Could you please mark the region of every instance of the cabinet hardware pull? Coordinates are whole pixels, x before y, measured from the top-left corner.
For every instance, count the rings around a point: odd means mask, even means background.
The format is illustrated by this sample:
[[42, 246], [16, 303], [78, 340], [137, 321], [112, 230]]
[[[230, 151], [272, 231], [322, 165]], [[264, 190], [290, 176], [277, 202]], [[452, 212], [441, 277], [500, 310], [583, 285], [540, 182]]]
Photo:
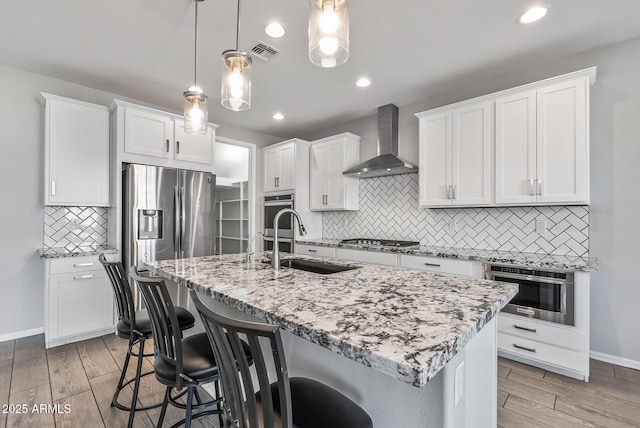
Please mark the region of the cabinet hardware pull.
[[425, 262], [424, 265], [426, 266], [437, 267], [441, 267], [441, 265], [436, 263], [431, 263]]
[[327, 195], [323, 195], [323, 197], [322, 201], [323, 205], [327, 205], [328, 203], [328, 197]]
[[277, 178], [274, 178], [275, 183], [275, 187], [279, 187], [279, 177], [275, 177]]
[[308, 252], [315, 253], [317, 253], [317, 250], [312, 249], [308, 249]]
[[86, 267], [93, 266], [94, 264], [94, 262], [90, 262], [86, 263], [80, 263], [74, 264], [74, 267]]
[[447, 190], [447, 199], [452, 199], [452, 185], [448, 185]]
[[537, 189], [537, 194], [542, 196], [543, 195], [542, 191], [543, 193], [542, 179], [538, 179], [537, 182], [538, 182]]
[[166, 139], [165, 144], [165, 149], [168, 154], [169, 151], [169, 139]]
[[453, 193], [452, 199], [456, 199], [457, 185], [453, 185], [452, 187]]
[[55, 196], [56, 194], [56, 181], [54, 180], [52, 181], [51, 182], [51, 196]]
[[95, 277], [95, 275], [93, 274], [89, 275], [74, 276], [74, 280], [91, 279]]
[[180, 141], [176, 141], [176, 154], [179, 154], [180, 152]]
[[529, 184], [530, 190], [529, 188], [530, 194], [531, 196], [536, 195], [535, 182], [537, 181], [534, 179], [529, 179]]
[[520, 345], [518, 345], [514, 343], [515, 344], [512, 344], [515, 348], [523, 350], [534, 353], [536, 352], [536, 349], [534, 348], [525, 347]]
[[514, 324], [513, 327], [517, 329], [527, 331], [529, 332], [536, 333], [537, 330], [536, 329], [524, 327]]

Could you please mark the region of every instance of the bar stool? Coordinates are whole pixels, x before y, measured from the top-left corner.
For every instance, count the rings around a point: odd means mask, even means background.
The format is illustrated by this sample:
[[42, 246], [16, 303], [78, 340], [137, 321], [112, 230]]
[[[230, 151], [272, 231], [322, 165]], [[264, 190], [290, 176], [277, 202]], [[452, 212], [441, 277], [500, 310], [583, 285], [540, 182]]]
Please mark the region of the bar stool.
[[[230, 318], [211, 310], [202, 303], [195, 291], [191, 290], [190, 294], [201, 317], [218, 361], [224, 401], [225, 427], [244, 428], [342, 428], [372, 428], [373, 424], [369, 415], [353, 401], [339, 392], [315, 380], [297, 377], [289, 378], [279, 329], [271, 325], [254, 322], [248, 322]], [[242, 357], [236, 361], [235, 355], [242, 355], [240, 334], [245, 335], [249, 344], [259, 388], [256, 394], [249, 365]], [[271, 349], [271, 356], [277, 376], [277, 382], [269, 383], [267, 365], [261, 349]], [[261, 348], [260, 339], [268, 341], [270, 346]]]
[[[167, 387], [161, 413], [157, 425], [162, 427], [168, 403], [185, 410], [185, 419], [173, 425], [175, 427], [184, 424], [186, 428], [190, 428], [193, 419], [215, 414], [221, 415], [220, 405], [221, 401], [218, 382], [219, 376], [218, 366], [206, 333], [202, 333], [183, 338], [181, 329], [177, 328], [178, 322], [175, 308], [172, 303], [165, 284], [161, 278], [153, 277], [140, 277], [133, 266], [129, 272], [141, 291], [150, 316], [154, 341], [155, 359], [154, 366], [156, 379]], [[212, 401], [202, 402], [196, 387], [214, 381], [216, 396]], [[181, 390], [186, 387], [186, 405], [175, 400], [184, 395], [184, 391], [175, 396], [171, 396], [171, 389]], [[193, 410], [205, 409], [212, 406], [217, 408], [193, 414]], [[240, 349], [244, 349], [243, 356], [250, 346], [240, 343]], [[252, 358], [249, 356], [244, 356], [243, 360]], [[193, 403], [194, 396], [197, 401]]]
[[[129, 340], [127, 353], [120, 378], [112, 399], [111, 406], [129, 412], [128, 427], [132, 427], [135, 413], [137, 411], [144, 411], [160, 407], [163, 403], [158, 403], [143, 407], [136, 406], [141, 377], [153, 374], [153, 370], [142, 374], [142, 363], [144, 357], [152, 357], [153, 353], [144, 353], [145, 340], [152, 338], [152, 328], [147, 309], [136, 311], [132, 291], [129, 285], [122, 262], [116, 261], [107, 261], [104, 254], [99, 254], [99, 260], [104, 267], [112, 285], [117, 306], [118, 314], [117, 333], [118, 337]], [[189, 311], [180, 307], [175, 308], [179, 328], [181, 331], [194, 327], [195, 319]], [[118, 401], [119, 393], [133, 381], [133, 395], [130, 405], [124, 405]], [[125, 382], [126, 373], [132, 356], [137, 358], [135, 377]], [[137, 351], [133, 349], [137, 345]]]

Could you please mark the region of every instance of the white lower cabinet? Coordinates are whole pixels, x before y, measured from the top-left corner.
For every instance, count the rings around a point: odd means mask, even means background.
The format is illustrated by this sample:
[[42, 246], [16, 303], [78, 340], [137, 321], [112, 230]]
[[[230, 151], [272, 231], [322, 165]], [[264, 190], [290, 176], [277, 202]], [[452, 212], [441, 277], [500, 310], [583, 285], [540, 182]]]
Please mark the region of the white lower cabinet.
[[322, 257], [335, 258], [336, 250], [335, 248], [312, 245], [298, 244], [296, 242], [294, 250], [296, 254], [301, 254], [318, 257]]
[[452, 274], [468, 276], [474, 276], [474, 262], [463, 260], [455, 260], [443, 258], [411, 255], [406, 255], [402, 254], [400, 257], [400, 266], [410, 268], [433, 272], [437, 272], [447, 274]]
[[95, 256], [56, 259], [50, 259], [46, 260], [45, 311], [45, 344], [47, 348], [102, 335], [114, 331], [114, 299], [111, 285], [104, 269]]
[[359, 250], [340, 248], [336, 248], [336, 258], [368, 263], [392, 266], [398, 266], [398, 254], [394, 253]]

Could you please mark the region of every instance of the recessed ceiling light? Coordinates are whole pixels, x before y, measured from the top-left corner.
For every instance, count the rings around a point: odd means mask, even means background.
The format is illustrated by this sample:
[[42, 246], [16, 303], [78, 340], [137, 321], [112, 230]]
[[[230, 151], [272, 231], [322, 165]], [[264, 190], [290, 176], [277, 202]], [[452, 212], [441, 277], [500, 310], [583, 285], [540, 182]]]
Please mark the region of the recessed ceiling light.
[[370, 86], [371, 82], [369, 79], [362, 77], [364, 78], [360, 78], [356, 83], [357, 86], [360, 87], [366, 87]]
[[265, 27], [265, 31], [267, 35], [274, 38], [278, 38], [283, 37], [286, 33], [286, 31], [284, 27], [280, 24], [276, 22], [272, 22]]
[[519, 16], [518, 21], [523, 24], [527, 24], [535, 22], [539, 20], [544, 17], [547, 13], [547, 8], [540, 6], [536, 6], [526, 11]]
[[275, 113], [272, 117], [274, 118], [272, 119], [279, 120], [283, 120], [284, 118], [283, 114], [281, 113]]

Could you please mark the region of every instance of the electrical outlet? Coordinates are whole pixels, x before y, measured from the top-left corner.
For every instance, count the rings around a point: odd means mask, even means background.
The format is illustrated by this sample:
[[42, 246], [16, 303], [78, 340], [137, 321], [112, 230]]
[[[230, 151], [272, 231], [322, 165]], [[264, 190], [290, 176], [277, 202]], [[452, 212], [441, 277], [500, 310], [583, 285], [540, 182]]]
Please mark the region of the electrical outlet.
[[454, 377], [454, 406], [457, 406], [464, 396], [464, 360], [455, 368]]
[[70, 226], [70, 229], [79, 229], [79, 224], [78, 219], [74, 218], [71, 218], [69, 226]]
[[536, 233], [538, 233], [540, 235], [546, 235], [547, 229], [546, 221], [544, 220], [536, 220], [535, 223], [535, 227]]
[[452, 217], [449, 221], [448, 227], [450, 232], [457, 232], [457, 223], [455, 219], [453, 218]]

